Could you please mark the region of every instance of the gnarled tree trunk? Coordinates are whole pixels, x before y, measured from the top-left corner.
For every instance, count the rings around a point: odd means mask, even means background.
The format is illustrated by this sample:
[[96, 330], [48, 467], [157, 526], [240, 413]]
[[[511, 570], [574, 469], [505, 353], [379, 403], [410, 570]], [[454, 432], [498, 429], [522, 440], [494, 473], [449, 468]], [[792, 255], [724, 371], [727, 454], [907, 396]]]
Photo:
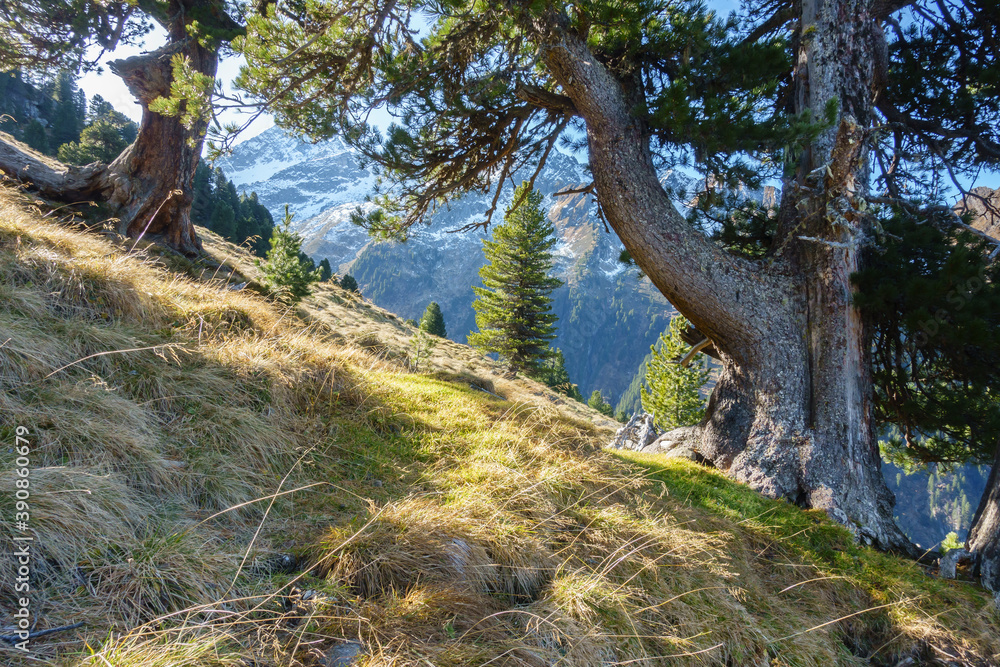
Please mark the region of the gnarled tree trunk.
[[591, 168], [601, 206], [614, 229], [640, 267], [667, 298], [715, 344], [724, 368], [710, 401], [700, 452], [731, 476], [764, 493], [823, 510], [852, 530], [862, 542], [909, 553], [914, 549], [892, 520], [893, 497], [882, 477], [877, 442], [873, 432], [868, 340], [858, 312], [851, 304], [851, 281], [865, 237], [864, 218], [856, 213], [857, 199], [865, 194], [866, 178], [864, 123], [868, 121], [872, 80], [872, 31], [879, 28], [868, 18], [868, 0], [846, 0], [836, 3], [803, 0], [800, 31], [803, 37], [797, 76], [798, 107], [820, 120], [830, 99], [839, 101], [838, 119], [809, 146], [797, 183], [786, 183], [777, 248], [767, 260], [753, 261], [728, 255], [692, 228], [674, 208], [659, 182], [651, 155], [649, 132], [630, 111], [640, 102], [639, 81], [620, 78], [591, 54], [584, 40], [551, 17], [535, 26], [546, 42], [540, 54], [586, 123]]
[[218, 50], [206, 47], [187, 33], [191, 10], [198, 4], [192, 0], [170, 2], [163, 22], [169, 36], [167, 45], [155, 51], [110, 63], [111, 70], [121, 77], [142, 105], [143, 113], [137, 138], [111, 165], [95, 164], [79, 167], [66, 166], [36, 153], [24, 145], [0, 135], [0, 170], [33, 186], [45, 196], [66, 201], [100, 199], [111, 204], [119, 220], [118, 232], [133, 238], [142, 237], [159, 241], [187, 254], [197, 253], [202, 248], [190, 219], [193, 180], [203, 144], [208, 119], [197, 120], [186, 127], [180, 117], [162, 115], [150, 110], [150, 104], [159, 97], [170, 97], [173, 78], [172, 58], [176, 55], [187, 60], [192, 70], [214, 80], [218, 62]]
[[992, 469], [982, 498], [975, 514], [965, 548], [976, 556], [976, 567], [983, 586], [995, 594], [999, 606], [1000, 604], [1000, 446], [998, 446], [994, 459]]

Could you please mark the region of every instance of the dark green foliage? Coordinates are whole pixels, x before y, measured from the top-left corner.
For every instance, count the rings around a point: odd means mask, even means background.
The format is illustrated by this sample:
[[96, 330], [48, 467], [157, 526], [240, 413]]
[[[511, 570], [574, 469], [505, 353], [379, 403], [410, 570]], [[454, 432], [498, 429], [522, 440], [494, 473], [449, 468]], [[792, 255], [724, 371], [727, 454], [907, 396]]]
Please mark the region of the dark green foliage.
[[511, 370], [532, 374], [538, 370], [541, 361], [553, 355], [548, 342], [555, 338], [555, 316], [551, 311], [549, 294], [563, 282], [549, 276], [552, 266], [551, 249], [555, 244], [554, 229], [541, 210], [542, 195], [523, 182], [514, 192], [512, 207], [506, 212], [503, 223], [495, 228], [492, 240], [484, 239], [484, 253], [488, 263], [479, 271], [484, 285], [473, 289], [478, 298], [473, 304], [478, 331], [469, 335], [469, 343], [480, 350], [497, 353]]
[[593, 409], [609, 417], [614, 417], [614, 412], [612, 406], [605, 400], [600, 390], [594, 390], [587, 402], [587, 405]]
[[557, 348], [548, 358], [541, 361], [537, 370], [530, 376], [555, 390], [582, 403], [584, 399], [577, 385], [572, 382], [565, 366], [565, 360], [562, 350]]
[[43, 125], [37, 120], [33, 119], [25, 128], [22, 138], [25, 143], [34, 149], [42, 153], [48, 153], [49, 149], [49, 144], [47, 134]]
[[319, 271], [312, 268], [300, 259], [302, 238], [291, 230], [292, 216], [287, 207], [281, 227], [275, 230], [270, 240], [270, 247], [265, 262], [257, 263], [263, 272], [263, 282], [294, 303], [311, 293], [310, 285], [319, 280]]
[[299, 255], [300, 262], [307, 267], [311, 271], [318, 270], [315, 261], [308, 255], [304, 252], [300, 250]]
[[446, 329], [442, 313], [438, 302], [431, 301], [428, 305], [420, 321], [419, 328], [428, 333], [442, 338], [446, 337]]
[[880, 424], [895, 426], [900, 436], [891, 439], [891, 450], [911, 460], [991, 463], [1000, 436], [1000, 263], [987, 263], [988, 245], [981, 239], [952, 226], [949, 220], [919, 215], [897, 209], [881, 221], [883, 232], [879, 246], [869, 251], [864, 268], [853, 276], [856, 304], [872, 328], [873, 376], [875, 391], [875, 416]]
[[[84, 55], [92, 45], [112, 52], [118, 44], [136, 43], [151, 27], [148, 18], [142, 13], [126, 10], [127, 4], [122, 2], [93, 2], [89, 0], [33, 0], [29, 2], [0, 2], [0, 68], [29, 68], [47, 71], [66, 69], [76, 70], [83, 65], [94, 67], [93, 63], [84, 63]], [[155, 15], [168, 11], [167, 3], [142, 3], [143, 11]]]
[[[878, 108], [903, 134], [885, 132], [879, 149], [887, 154], [904, 146], [910, 160], [938, 166], [942, 157], [946, 158], [953, 169], [974, 175], [979, 164], [1000, 165], [1000, 145], [997, 134], [1000, 127], [1000, 77], [997, 73], [996, 45], [1000, 35], [1000, 15], [993, 0], [964, 0], [960, 2], [934, 3], [918, 12], [908, 12], [902, 25], [887, 33], [889, 40], [890, 75], [885, 93], [879, 97]], [[920, 173], [896, 170], [887, 180], [897, 187], [904, 180], [919, 181], [924, 177]], [[913, 131], [927, 133], [934, 137], [934, 142], [920, 141], [921, 136], [912, 137]]]
[[[246, 245], [256, 256], [263, 257], [267, 254], [274, 224], [271, 214], [258, 200], [256, 193], [239, 195], [234, 184], [227, 178], [221, 168], [212, 169], [201, 161], [196, 171], [193, 183], [193, 199], [190, 218], [194, 224], [206, 227], [219, 234], [229, 241], [238, 245]], [[311, 265], [313, 260], [306, 258]]]
[[81, 109], [78, 103], [77, 96], [78, 90], [74, 76], [69, 72], [64, 70], [59, 72], [56, 81], [56, 98], [57, 104], [52, 124], [50, 142], [52, 146], [61, 146], [78, 140], [85, 120], [85, 108]]
[[[762, 258], [770, 250], [777, 230], [777, 216], [775, 211], [764, 207], [753, 201], [736, 202], [734, 194], [727, 197], [721, 197], [722, 201], [721, 215], [716, 215], [717, 225], [711, 235], [714, 241], [732, 253], [754, 258]], [[718, 212], [702, 209], [702, 214], [711, 215]], [[692, 211], [692, 219], [696, 214]]]
[[[138, 125], [116, 110], [99, 95], [95, 95], [89, 106], [89, 110], [85, 115], [87, 125], [80, 134], [79, 140], [61, 144], [58, 150], [58, 158], [65, 163], [81, 165], [96, 162], [110, 163], [130, 144], [135, 140], [138, 130]], [[85, 100], [82, 105], [77, 104], [78, 110], [87, 108]]]
[[194, 224], [208, 227], [214, 205], [212, 185], [212, 169], [206, 164], [204, 160], [200, 160], [194, 176], [192, 191], [193, 199], [190, 216]]
[[326, 282], [330, 281], [333, 276], [332, 268], [330, 264], [329, 259], [323, 258], [320, 263], [319, 267], [320, 271], [320, 282]]
[[236, 235], [236, 215], [232, 207], [226, 201], [220, 201], [213, 207], [209, 227], [213, 231], [219, 234], [228, 240], [235, 241]]
[[60, 146], [58, 152], [58, 159], [64, 163], [80, 165], [96, 162], [111, 163], [128, 145], [124, 139], [120, 130], [105, 119], [99, 119], [81, 131], [79, 142], [64, 143]]
[[357, 282], [353, 276], [349, 273], [345, 273], [343, 277], [341, 278], [340, 283], [341, 288], [356, 293], [360, 293], [359, 287]]

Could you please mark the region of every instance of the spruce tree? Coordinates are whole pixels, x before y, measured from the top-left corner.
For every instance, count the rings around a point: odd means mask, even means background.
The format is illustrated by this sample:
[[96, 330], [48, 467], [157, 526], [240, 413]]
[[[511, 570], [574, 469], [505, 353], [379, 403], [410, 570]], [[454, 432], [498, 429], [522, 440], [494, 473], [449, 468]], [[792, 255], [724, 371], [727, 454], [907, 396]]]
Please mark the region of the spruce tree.
[[214, 206], [214, 201], [212, 185], [213, 170], [203, 162], [199, 162], [193, 180], [192, 194], [193, 198], [190, 215], [193, 223], [202, 226], [209, 226]]
[[293, 302], [297, 301], [311, 293], [310, 284], [319, 280], [319, 270], [313, 270], [300, 259], [302, 237], [290, 230], [292, 216], [286, 204], [285, 216], [282, 222], [282, 227], [275, 230], [270, 240], [270, 249], [267, 254], [266, 261], [258, 264], [264, 274], [263, 282], [270, 287], [284, 294]]
[[664, 430], [697, 424], [704, 415], [704, 401], [701, 395], [701, 389], [708, 380], [709, 372], [705, 364], [704, 355], [699, 354], [686, 368], [679, 362], [690, 347], [681, 339], [681, 334], [690, 325], [682, 315], [673, 317], [666, 333], [660, 335], [659, 346], [651, 346], [651, 355], [647, 363], [645, 380], [648, 386], [641, 389], [641, 399], [643, 410], [653, 415], [656, 425]]
[[548, 275], [552, 267], [551, 249], [555, 244], [554, 229], [541, 210], [542, 195], [525, 182], [515, 190], [512, 207], [507, 210], [502, 224], [496, 227], [492, 240], [484, 239], [484, 254], [489, 262], [479, 270], [484, 286], [472, 288], [478, 297], [473, 304], [478, 331], [469, 335], [469, 343], [478, 349], [497, 353], [512, 371], [531, 374], [539, 370], [541, 362], [553, 355], [548, 343], [555, 338], [555, 316], [551, 311], [549, 294], [563, 282]]
[[446, 337], [446, 330], [442, 312], [438, 303], [433, 301], [428, 304], [428, 305], [420, 321], [419, 328], [429, 334], [443, 338]]
[[67, 143], [76, 142], [80, 137], [84, 118], [76, 99], [78, 90], [74, 76], [71, 72], [63, 70], [57, 75], [56, 86], [57, 104], [52, 126], [52, 147], [58, 147]]

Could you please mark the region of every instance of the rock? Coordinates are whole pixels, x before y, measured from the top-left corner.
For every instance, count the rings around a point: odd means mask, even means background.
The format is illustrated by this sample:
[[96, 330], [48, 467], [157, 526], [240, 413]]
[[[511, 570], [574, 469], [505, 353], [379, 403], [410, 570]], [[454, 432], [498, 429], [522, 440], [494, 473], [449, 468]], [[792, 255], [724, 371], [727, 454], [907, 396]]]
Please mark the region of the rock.
[[614, 448], [641, 451], [656, 439], [658, 435], [651, 415], [645, 413], [634, 415], [624, 427], [617, 430], [615, 438], [609, 445]]
[[959, 563], [972, 563], [974, 555], [964, 549], [952, 549], [939, 559], [939, 577], [946, 579], [955, 579], [957, 567]]
[[347, 667], [355, 663], [359, 657], [365, 654], [364, 647], [360, 642], [349, 640], [336, 645], [327, 652], [323, 663], [325, 667]]
[[661, 435], [654, 441], [639, 450], [644, 453], [653, 453], [675, 458], [684, 458], [702, 464], [707, 461], [698, 450], [701, 434], [700, 428], [695, 426], [674, 429]]

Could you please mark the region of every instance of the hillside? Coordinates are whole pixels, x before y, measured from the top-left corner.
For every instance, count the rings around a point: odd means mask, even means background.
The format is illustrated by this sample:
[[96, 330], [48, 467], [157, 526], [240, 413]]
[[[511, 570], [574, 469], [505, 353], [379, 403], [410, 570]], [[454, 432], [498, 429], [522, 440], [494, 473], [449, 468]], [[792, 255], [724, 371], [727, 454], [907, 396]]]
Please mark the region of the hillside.
[[[150, 666], [308, 665], [408, 666], [801, 665], [987, 665], [1000, 663], [1000, 618], [990, 598], [973, 584], [936, 579], [918, 564], [854, 546], [847, 531], [816, 512], [769, 500], [690, 462], [603, 451], [615, 424], [531, 381], [503, 377], [491, 362], [465, 346], [443, 340], [420, 373], [410, 369], [410, 328], [396, 316], [333, 286], [322, 286], [299, 307], [290, 308], [254, 292], [257, 272], [246, 253], [202, 230], [207, 255], [196, 263], [106, 234], [81, 232], [59, 211], [0, 186], [0, 400], [2, 552], [13, 555], [17, 537], [31, 536], [30, 609], [38, 631], [79, 623], [79, 627], [31, 640], [29, 657], [0, 642], [3, 664]], [[18, 428], [28, 431], [29, 519], [23, 529], [14, 524]], [[7, 634], [19, 596], [13, 557], [0, 569], [0, 591]]]
[[[317, 262], [326, 257], [337, 272], [352, 272], [367, 298], [404, 318], [419, 318], [430, 300], [440, 303], [450, 339], [464, 343], [469, 332], [475, 330], [472, 286], [480, 284], [478, 270], [484, 263], [481, 232], [448, 233], [471, 222], [483, 220], [492, 196], [473, 192], [434, 212], [430, 227], [416, 229], [406, 244], [373, 243], [365, 231], [349, 223], [349, 213], [363, 203], [377, 180], [370, 170], [359, 165], [357, 156], [338, 139], [311, 145], [286, 136], [276, 127], [237, 146], [231, 156], [217, 163], [244, 192], [254, 191], [279, 220], [287, 203], [296, 215], [296, 228], [305, 238], [304, 248]], [[595, 388], [617, 401], [652, 343], [666, 327], [672, 308], [647, 280], [618, 262], [621, 243], [599, 220], [591, 197], [578, 195], [555, 198], [552, 193], [590, 182], [584, 166], [574, 157], [555, 151], [536, 180], [536, 188], [546, 196], [543, 205], [556, 229], [555, 274], [567, 284], [553, 292], [553, 311], [559, 318], [556, 345], [564, 351], [568, 373], [586, 396]], [[670, 184], [679, 190], [690, 186], [687, 177], [674, 173]], [[498, 205], [495, 221], [500, 222], [511, 192], [507, 192]], [[531, 174], [515, 174], [515, 183]]]

